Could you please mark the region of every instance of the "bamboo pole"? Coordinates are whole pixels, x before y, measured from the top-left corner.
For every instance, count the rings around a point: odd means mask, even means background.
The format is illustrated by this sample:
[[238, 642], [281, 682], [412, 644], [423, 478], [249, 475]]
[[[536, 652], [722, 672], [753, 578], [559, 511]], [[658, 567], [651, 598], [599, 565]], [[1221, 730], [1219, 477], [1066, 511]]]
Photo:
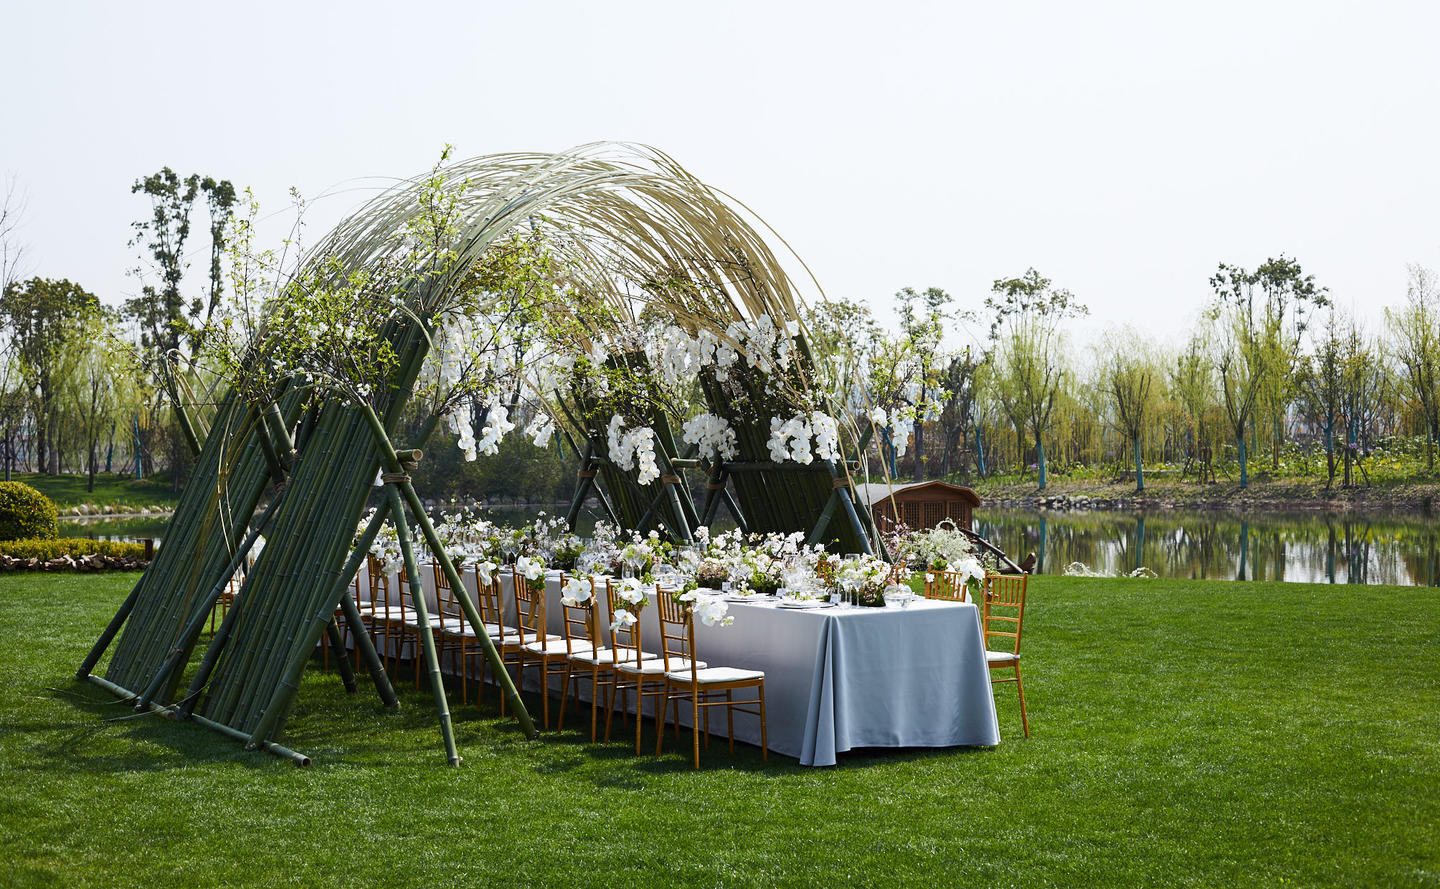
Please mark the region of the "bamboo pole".
[[[226, 723], [247, 731], [259, 720], [281, 718], [289, 701], [276, 713], [269, 707], [278, 684], [288, 678], [287, 665], [299, 659], [299, 670], [291, 677], [298, 690], [299, 677], [339, 599], [339, 594], [350, 576], [337, 577], [332, 586], [315, 586], [314, 568], [341, 563], [349, 535], [331, 533], [328, 527], [340, 511], [327, 468], [357, 452], [358, 415], [354, 410], [334, 404], [321, 451], [306, 454], [318, 468], [291, 482], [304, 485], [293, 495], [302, 506], [290, 534], [297, 544], [283, 560], [269, 560], [280, 566], [275, 580], [265, 585], [264, 616], [252, 629], [253, 644], [246, 645], [246, 658], [236, 676], [238, 694], [232, 696]], [[323, 601], [316, 597], [316, 588], [326, 596]]]
[[326, 627], [326, 638], [329, 646], [335, 653], [338, 671], [347, 694], [354, 694], [357, 690], [356, 679], [337, 624], [333, 615]]
[[[436, 708], [447, 759], [451, 766], [459, 766], [460, 758], [456, 748], [449, 709], [420, 574], [416, 562], [406, 522], [402, 518], [395, 523], [397, 536], [409, 582], [424, 656], [436, 704]], [[395, 483], [387, 479], [386, 492], [393, 516], [404, 517], [404, 509]], [[440, 553], [444, 548], [434, 547]]]
[[85, 679], [92, 671], [119, 630], [134, 608], [140, 596], [143, 578], [136, 582], [128, 596], [95, 643], [78, 669], [76, 675], [77, 679]]
[[[248, 742], [248, 736], [229, 726], [192, 714], [181, 714], [177, 708], [150, 702], [149, 709], [171, 719], [179, 721], [190, 719], [207, 728], [242, 742]], [[260, 747], [265, 751], [278, 756], [292, 760], [297, 766], [307, 766], [311, 764], [311, 760], [308, 756], [276, 743], [267, 741]], [[104, 678], [93, 675], [87, 675], [88, 681], [124, 700], [130, 700], [136, 697], [134, 693]]]
[[[266, 508], [258, 521], [236, 551], [206, 598], [210, 604], [205, 608], [195, 610], [169, 655], [157, 670], [149, 684], [136, 703], [136, 709], [144, 709], [161, 691], [170, 679], [173, 673], [188, 657], [205, 624], [211, 610], [262, 533], [279, 504], [285, 499], [288, 488], [279, 493]], [[216, 638], [222, 638], [219, 631], [212, 640], [212, 649]]]
[[[399, 486], [428, 543], [447, 578], [467, 620], [481, 645], [501, 687], [504, 697], [515, 709], [516, 718], [527, 738], [534, 739], [538, 734], [501, 658], [484, 626], [484, 622], [469, 595], [468, 591], [448, 555], [418, 497], [407, 477]], [[367, 405], [366, 416], [381, 451], [382, 460], [390, 472], [398, 473], [400, 467], [383, 425]]]
[[399, 708], [399, 701], [368, 631], [364, 624], [357, 606], [347, 590], [341, 597], [341, 607], [344, 612], [362, 659], [365, 663], [385, 706], [394, 709]]
[[[254, 708], [266, 703], [254, 701], [263, 682], [264, 665], [273, 659], [274, 644], [283, 640], [293, 643], [296, 629], [289, 621], [306, 615], [287, 611], [283, 605], [295, 587], [302, 564], [308, 568], [307, 556], [327, 543], [315, 526], [315, 513], [326, 506], [323, 468], [338, 456], [334, 451], [345, 420], [343, 409], [331, 403], [320, 419], [304, 460], [312, 469], [293, 474], [289, 482], [291, 507], [281, 517], [277, 529], [283, 537], [264, 552], [242, 590], [242, 599], [249, 598], [242, 623], [237, 625], [237, 653], [220, 665], [212, 692], [205, 702], [205, 715], [243, 730]], [[296, 510], [305, 527], [290, 525], [290, 511]], [[287, 663], [282, 655], [278, 664]]]

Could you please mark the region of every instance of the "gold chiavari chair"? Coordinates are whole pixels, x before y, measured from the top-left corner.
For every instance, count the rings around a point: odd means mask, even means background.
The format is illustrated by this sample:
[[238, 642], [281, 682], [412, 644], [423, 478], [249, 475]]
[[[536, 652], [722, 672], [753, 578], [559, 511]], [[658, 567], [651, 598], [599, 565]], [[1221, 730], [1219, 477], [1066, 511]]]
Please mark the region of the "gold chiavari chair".
[[[400, 652], [407, 639], [407, 617], [404, 599], [393, 595], [391, 580], [384, 570], [384, 564], [373, 556], [367, 556], [369, 596], [361, 605], [362, 621], [368, 623], [378, 651], [384, 659], [387, 672], [393, 675], [400, 657]], [[398, 584], [403, 587], [407, 581], [403, 567], [398, 573]]]
[[965, 602], [969, 601], [968, 588], [964, 582], [965, 578], [956, 572], [944, 571], [927, 571], [924, 597], [932, 599], [950, 601]]
[[[665, 696], [658, 711], [656, 755], [660, 755], [664, 735], [663, 726], [665, 709], [674, 701], [675, 723], [678, 737], [680, 700], [691, 702], [694, 768], [699, 769], [701, 721], [703, 710], [707, 750], [709, 734], [709, 709], [718, 706], [726, 707], [730, 753], [734, 753], [733, 715], [736, 711], [756, 715], [760, 718], [762, 760], [768, 758], [763, 672], [729, 667], [707, 667], [695, 660], [694, 614], [689, 604], [678, 602], [668, 594], [660, 594], [659, 598], [659, 618], [662, 641], [662, 657], [665, 663]], [[741, 689], [755, 689], [756, 699], [734, 701], [733, 692]], [[724, 700], [710, 699], [723, 692]], [[747, 705], [756, 705], [759, 709], [748, 709]]]
[[[636, 755], [641, 753], [644, 701], [647, 696], [655, 698], [656, 730], [663, 735], [664, 728], [665, 674], [667, 667], [663, 658], [645, 654], [641, 648], [641, 625], [638, 620], [627, 628], [617, 628], [612, 621], [611, 636], [611, 647], [617, 651], [615, 673], [612, 689], [612, 708], [607, 715], [606, 740], [610, 738], [610, 723], [613, 712], [613, 698], [618, 692], [622, 713], [627, 710], [628, 692], [633, 689], [636, 693]], [[607, 580], [607, 597], [612, 617], [621, 606], [613, 583]], [[684, 666], [677, 657], [675, 661], [677, 670]], [[660, 592], [657, 584], [656, 599], [667, 595]], [[706, 665], [702, 662], [697, 665], [703, 669]]]
[[[400, 643], [402, 647], [408, 644], [411, 657], [414, 688], [420, 689], [421, 674], [427, 669], [423, 666], [423, 653], [419, 612], [415, 606], [413, 589], [408, 579], [406, 570], [402, 568], [398, 576], [399, 598], [401, 605], [403, 639]], [[446, 646], [446, 638], [442, 631], [443, 625], [439, 607], [439, 590], [437, 586], [436, 607], [426, 607], [426, 616], [436, 647], [437, 661], [443, 663]], [[425, 595], [422, 584], [421, 595]]]
[[[538, 590], [533, 590], [522, 575], [516, 573], [512, 575], [516, 603], [517, 625], [520, 635], [517, 673], [522, 684], [527, 663], [535, 665], [539, 669], [542, 703], [542, 725], [548, 729], [548, 710], [549, 706], [548, 681], [551, 676], [562, 676], [561, 716], [562, 720], [566, 689], [563, 683], [568, 679], [568, 659], [571, 653], [572, 644], [568, 638], [546, 633], [547, 618], [546, 593], [543, 583]], [[576, 653], [593, 648], [593, 644], [577, 641], [573, 645]]]
[[[565, 638], [568, 646], [575, 642], [589, 643], [589, 647], [572, 647], [567, 661], [566, 685], [573, 679], [577, 712], [580, 704], [580, 682], [588, 675], [592, 689], [591, 736], [592, 743], [597, 740], [599, 703], [602, 689], [606, 690], [607, 700], [613, 699], [617, 663], [626, 660], [651, 660], [658, 656], [628, 647], [606, 647], [602, 644], [604, 638], [599, 629], [598, 588], [591, 577], [587, 582], [592, 595], [585, 601], [572, 606], [563, 602]], [[562, 709], [557, 729], [563, 727], [565, 692], [562, 685]], [[567, 581], [562, 576], [562, 594]]]
[[[518, 670], [523, 643], [520, 631], [514, 622], [507, 621], [504, 612], [504, 583], [501, 575], [497, 572], [486, 578], [481, 575], [477, 566], [475, 570], [479, 609], [487, 630], [506, 670], [513, 666], [517, 668], [516, 682], [518, 687], [519, 679]], [[481, 686], [477, 694], [477, 705], [481, 702], [486, 672], [490, 665], [482, 658]], [[501, 716], [505, 714], [507, 703], [502, 693], [500, 707]]]
[[[987, 663], [992, 673], [992, 685], [1015, 682], [1019, 699], [1024, 734], [1028, 739], [1028, 721], [1021, 677], [1020, 660], [1021, 635], [1028, 575], [990, 575], [985, 577], [982, 625], [986, 648]], [[994, 678], [995, 670], [1013, 670], [1013, 677]], [[1001, 640], [1005, 650], [990, 650], [991, 640]]]
[[[484, 676], [484, 650], [474, 629], [466, 619], [458, 596], [439, 562], [432, 563], [437, 594], [437, 643], [442, 651], [456, 651], [462, 687], [462, 702], [468, 702], [468, 681], [471, 660], [481, 660], [481, 684]], [[489, 632], [490, 627], [481, 627], [493, 638], [494, 634]]]

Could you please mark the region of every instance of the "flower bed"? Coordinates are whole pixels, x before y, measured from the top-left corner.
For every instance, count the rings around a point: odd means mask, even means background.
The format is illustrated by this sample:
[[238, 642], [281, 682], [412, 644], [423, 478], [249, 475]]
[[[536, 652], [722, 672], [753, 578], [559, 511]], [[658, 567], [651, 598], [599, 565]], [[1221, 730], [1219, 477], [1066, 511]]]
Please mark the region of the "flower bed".
[[62, 538], [58, 539], [27, 539], [0, 542], [0, 571], [15, 571], [30, 570], [53, 571], [135, 570], [147, 567], [150, 562], [145, 557], [145, 546], [139, 543], [93, 540], [82, 538]]

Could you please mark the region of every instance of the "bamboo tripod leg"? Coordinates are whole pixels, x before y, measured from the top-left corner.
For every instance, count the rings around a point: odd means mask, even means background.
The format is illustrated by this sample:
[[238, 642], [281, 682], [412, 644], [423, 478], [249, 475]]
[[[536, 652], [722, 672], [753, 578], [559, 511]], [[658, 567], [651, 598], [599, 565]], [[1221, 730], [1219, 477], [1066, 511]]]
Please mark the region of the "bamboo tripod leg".
[[347, 693], [353, 694], [357, 691], [356, 679], [341, 636], [337, 622], [332, 618], [326, 629], [326, 636], [329, 646], [335, 650], [336, 656], [337, 668]]
[[348, 591], [342, 595], [341, 606], [352, 634], [356, 641], [357, 658], [364, 661], [384, 705], [390, 708], [398, 708], [399, 702], [384, 666], [376, 650], [372, 639], [363, 622], [357, 606]]
[[459, 766], [460, 760], [455, 744], [448, 705], [427, 606], [404, 516], [404, 509], [394, 484], [386, 484], [386, 494], [389, 501], [392, 515], [396, 517], [395, 525], [398, 539], [410, 585], [417, 618], [418, 632], [435, 699], [447, 759], [452, 766]]

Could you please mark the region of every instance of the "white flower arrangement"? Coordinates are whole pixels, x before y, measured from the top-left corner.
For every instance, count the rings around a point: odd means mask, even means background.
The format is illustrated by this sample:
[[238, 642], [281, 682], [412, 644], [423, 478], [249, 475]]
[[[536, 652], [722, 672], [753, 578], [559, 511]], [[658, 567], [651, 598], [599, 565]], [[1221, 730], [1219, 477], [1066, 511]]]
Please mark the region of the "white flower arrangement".
[[577, 575], [570, 575], [566, 580], [562, 588], [561, 602], [565, 605], [573, 607], [582, 605], [592, 600], [593, 596], [593, 580]]
[[654, 433], [649, 427], [639, 426], [626, 429], [624, 418], [617, 414], [612, 417], [607, 429], [608, 457], [618, 469], [625, 470], [634, 469], [638, 471], [637, 482], [643, 486], [659, 478], [660, 474], [655, 452]]
[[724, 599], [716, 596], [700, 594], [696, 591], [692, 590], [679, 595], [678, 601], [690, 603], [693, 617], [701, 622], [703, 626], [718, 627], [730, 626], [734, 621], [734, 617], [728, 614], [728, 604]]
[[686, 421], [683, 426], [682, 437], [685, 442], [696, 446], [700, 455], [727, 460], [735, 458], [738, 453], [736, 433], [729, 423], [719, 416], [709, 413], [702, 413]]

